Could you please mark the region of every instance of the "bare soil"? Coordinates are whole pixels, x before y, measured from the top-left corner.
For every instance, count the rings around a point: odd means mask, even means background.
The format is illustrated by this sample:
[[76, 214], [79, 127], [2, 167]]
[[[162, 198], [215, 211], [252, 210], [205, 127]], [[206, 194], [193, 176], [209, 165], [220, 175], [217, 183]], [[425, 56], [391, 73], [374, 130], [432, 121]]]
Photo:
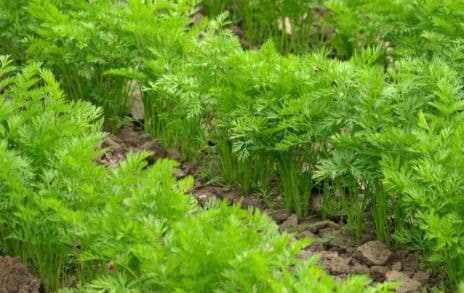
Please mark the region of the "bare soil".
[[15, 258], [7, 256], [3, 256], [5, 257], [0, 257], [0, 293], [29, 293], [44, 292], [41, 281], [28, 272], [24, 265], [20, 262], [19, 258]]
[[[217, 198], [226, 200], [232, 204], [238, 204], [244, 208], [257, 208], [268, 214], [279, 226], [282, 231], [288, 231], [294, 233], [297, 238], [308, 237], [313, 240], [312, 244], [300, 252], [299, 257], [306, 258], [319, 255], [319, 265], [332, 275], [338, 278], [345, 278], [352, 275], [359, 274], [369, 275], [375, 282], [398, 281], [403, 285], [396, 291], [401, 292], [419, 292], [428, 291], [439, 282], [439, 278], [426, 270], [421, 269], [418, 257], [406, 249], [394, 250], [387, 248], [383, 243], [376, 241], [373, 231], [365, 230], [361, 240], [358, 244], [342, 224], [331, 220], [323, 220], [317, 211], [313, 211], [313, 215], [301, 221], [294, 215], [290, 215], [283, 209], [268, 206], [268, 203], [255, 197], [245, 195], [238, 189], [221, 186], [208, 185], [196, 179], [196, 183], [191, 192], [202, 206], [210, 198]], [[99, 161], [106, 165], [116, 165], [124, 159], [129, 151], [152, 151], [153, 155], [149, 159], [150, 164], [161, 158], [168, 158], [176, 160], [181, 163], [180, 168], [175, 170], [176, 177], [181, 178], [187, 175], [196, 175], [200, 166], [182, 162], [176, 152], [169, 152], [156, 140], [148, 136], [138, 127], [132, 125], [123, 127], [114, 135], [109, 135], [102, 146], [111, 148]]]

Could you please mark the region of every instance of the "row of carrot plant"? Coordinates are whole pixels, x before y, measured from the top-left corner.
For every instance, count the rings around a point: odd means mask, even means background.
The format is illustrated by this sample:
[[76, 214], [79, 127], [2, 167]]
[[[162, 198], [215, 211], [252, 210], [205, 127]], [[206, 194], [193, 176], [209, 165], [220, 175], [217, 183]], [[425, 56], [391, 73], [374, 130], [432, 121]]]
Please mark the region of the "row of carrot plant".
[[161, 159], [147, 169], [147, 153], [131, 153], [118, 167], [106, 168], [93, 160], [105, 151], [98, 148], [104, 138], [102, 113], [100, 109], [83, 100], [66, 101], [62, 90], [50, 71], [33, 63], [18, 69], [7, 56], [0, 56], [0, 211], [0, 253], [19, 256], [42, 280], [47, 292], [268, 292], [387, 292], [392, 287], [388, 284], [369, 287], [370, 281], [367, 277], [355, 277], [342, 281], [335, 281], [315, 265], [316, 258], [304, 260], [297, 258], [297, 252], [309, 243], [307, 239], [295, 241], [291, 235], [279, 233], [276, 224], [268, 217], [259, 211], [246, 210], [217, 201], [211, 201], [203, 208], [198, 206], [192, 197], [185, 193], [193, 184], [192, 176], [177, 182], [173, 175], [175, 162]]
[[[331, 56], [344, 59], [350, 58], [357, 50], [376, 44], [381, 44], [390, 49], [392, 56], [430, 55], [435, 54], [443, 55], [453, 53], [442, 51], [443, 46], [452, 47], [456, 46], [461, 47], [463, 29], [461, 25], [463, 14], [464, 3], [459, 0], [452, 0], [444, 2], [439, 0], [424, 0], [416, 1], [400, 0], [396, 1], [382, 0], [374, 0], [370, 1], [362, 0], [311, 0], [307, 1], [297, 0], [278, 1], [274, 0], [255, 0], [251, 1], [231, 0], [202, 0], [202, 12], [210, 16], [215, 16], [226, 10], [230, 12], [232, 21], [243, 29], [243, 35], [251, 47], [258, 47], [270, 38], [274, 41], [279, 52], [286, 54], [291, 53], [304, 53], [322, 47], [330, 48]], [[455, 50], [449, 50], [455, 53], [460, 54]]]

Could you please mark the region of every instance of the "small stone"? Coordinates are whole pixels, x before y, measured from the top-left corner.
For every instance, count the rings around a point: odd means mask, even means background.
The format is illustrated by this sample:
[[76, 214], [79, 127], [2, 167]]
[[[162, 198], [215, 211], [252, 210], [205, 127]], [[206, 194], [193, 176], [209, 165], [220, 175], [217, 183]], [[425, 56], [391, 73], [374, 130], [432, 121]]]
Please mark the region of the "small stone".
[[400, 287], [396, 289], [396, 292], [402, 293], [413, 292], [417, 292], [421, 286], [421, 283], [408, 277], [407, 275], [401, 272], [395, 271], [388, 271], [386, 275], [386, 280], [388, 281], [392, 281], [392, 282], [396, 281], [401, 283]]
[[271, 210], [267, 211], [268, 215], [278, 223], [283, 223], [288, 217], [288, 215], [285, 209], [280, 209], [282, 210]]
[[321, 251], [321, 256], [318, 263], [321, 267], [328, 271], [329, 273], [338, 275], [343, 274], [349, 274], [351, 270], [349, 263], [348, 265], [349, 260], [339, 256], [340, 255], [336, 252], [331, 252], [323, 251], [322, 253]]
[[385, 276], [388, 271], [387, 267], [383, 266], [372, 266], [370, 269], [370, 275], [375, 279], [373, 280], [381, 282], [385, 281]]
[[199, 194], [197, 197], [200, 202], [204, 202], [208, 199], [208, 195], [206, 194]]
[[341, 247], [346, 249], [346, 248], [350, 247], [353, 243], [353, 238], [350, 233], [342, 229], [342, 230], [335, 231], [333, 239], [329, 240], [328, 244], [335, 246]]
[[351, 258], [348, 263], [351, 267], [351, 272], [355, 274], [359, 274], [368, 275], [370, 271], [368, 267], [367, 266], [360, 263], [356, 260], [352, 258]]
[[179, 179], [179, 178], [183, 178], [187, 176], [188, 175], [184, 172], [185, 171], [179, 168], [175, 168], [174, 171], [174, 173], [175, 177]]
[[414, 274], [413, 279], [421, 283], [422, 284], [426, 283], [430, 278], [430, 274], [426, 272], [422, 271], [418, 271], [418, 272]]
[[392, 252], [386, 248], [386, 247], [382, 242], [378, 241], [370, 241], [358, 247], [358, 251], [363, 259], [372, 265], [384, 265], [388, 260], [391, 256]]
[[400, 261], [398, 261], [394, 263], [391, 268], [393, 272], [394, 271], [401, 271], [402, 265]]
[[110, 261], [106, 263], [106, 265], [107, 271], [111, 273], [113, 270], [115, 265], [114, 261]]
[[298, 224], [298, 219], [296, 215], [294, 214], [293, 214], [279, 226], [281, 231], [286, 230], [292, 230], [296, 228]]

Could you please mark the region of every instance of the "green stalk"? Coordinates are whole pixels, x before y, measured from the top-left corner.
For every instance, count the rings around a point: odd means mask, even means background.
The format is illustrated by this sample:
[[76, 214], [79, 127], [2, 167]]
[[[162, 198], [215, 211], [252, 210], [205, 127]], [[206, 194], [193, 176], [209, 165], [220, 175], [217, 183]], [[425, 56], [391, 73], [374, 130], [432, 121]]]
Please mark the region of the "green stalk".
[[309, 171], [301, 174], [299, 179], [300, 191], [301, 195], [302, 193], [302, 202], [303, 216], [307, 216], [308, 212], [310, 208], [310, 204], [312, 188], [313, 188], [312, 173]]
[[268, 163], [268, 159], [267, 161], [265, 157], [266, 156], [260, 155], [257, 156], [255, 167], [256, 165], [257, 185], [261, 187], [266, 188], [268, 185], [269, 180], [270, 176], [270, 170], [271, 168]]
[[[347, 182], [341, 183], [342, 179], [337, 179], [337, 190], [340, 190], [342, 194], [341, 195], [342, 207], [347, 217], [347, 227], [350, 233], [355, 237], [355, 241], [358, 243], [360, 242], [363, 220], [363, 205], [359, 198], [359, 189], [356, 182], [352, 182], [348, 183]], [[345, 192], [345, 186], [349, 186], [348, 189], [348, 193]]]
[[[280, 155], [279, 167], [281, 183], [283, 192], [284, 202], [286, 208], [289, 213], [295, 211], [296, 209], [294, 201], [295, 193], [298, 193], [295, 189], [297, 183], [293, 181], [294, 177], [293, 175], [292, 177], [291, 159], [284, 155]], [[299, 213], [297, 212], [298, 217]]]
[[352, 186], [354, 187], [349, 188], [349, 203], [348, 214], [349, 224], [353, 232], [357, 243], [359, 244], [362, 230], [363, 216], [363, 205], [359, 197], [359, 188], [356, 186]]
[[325, 179], [323, 183], [323, 198], [321, 206], [321, 209], [322, 219], [325, 220], [327, 219], [329, 214], [330, 208], [329, 199], [330, 201], [330, 187], [328, 179]]
[[243, 162], [239, 161], [238, 164], [239, 176], [239, 180], [238, 180], [241, 186], [242, 190], [245, 194], [249, 194], [252, 188], [254, 182], [253, 177], [254, 179], [253, 172], [253, 168], [249, 161]]
[[220, 157], [223, 175], [226, 180], [230, 183], [236, 182], [237, 178], [237, 164], [232, 154], [232, 144], [227, 139], [223, 139], [223, 140], [217, 143], [217, 150]]
[[373, 190], [373, 195], [370, 196], [374, 198], [374, 209], [373, 207], [374, 215], [374, 219], [376, 230], [376, 235], [378, 240], [382, 241], [388, 245], [390, 245], [391, 240], [390, 231], [388, 220], [387, 207], [387, 202], [386, 195], [382, 187], [380, 186]]
[[285, 207], [290, 212], [295, 212], [300, 219], [304, 217], [308, 214], [312, 184], [312, 177], [310, 172], [303, 172], [302, 174], [300, 160], [295, 160], [292, 155], [287, 153], [280, 155], [278, 163], [280, 174], [281, 184], [283, 192]]

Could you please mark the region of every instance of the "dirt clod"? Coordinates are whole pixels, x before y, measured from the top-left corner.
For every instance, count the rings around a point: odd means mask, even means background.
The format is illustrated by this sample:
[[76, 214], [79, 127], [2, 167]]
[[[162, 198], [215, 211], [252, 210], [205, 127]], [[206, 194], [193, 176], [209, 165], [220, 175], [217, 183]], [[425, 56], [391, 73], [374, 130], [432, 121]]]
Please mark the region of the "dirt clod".
[[350, 264], [352, 274], [357, 274], [368, 275], [370, 271], [367, 265], [362, 264], [353, 258], [350, 258], [348, 262], [349, 266]]
[[41, 281], [30, 274], [27, 270], [24, 265], [21, 264], [19, 258], [15, 258], [7, 256], [3, 257], [0, 257], [0, 293], [28, 293], [43, 292]]
[[203, 20], [205, 16], [200, 12], [198, 12], [193, 15], [193, 23], [196, 25], [200, 24], [202, 20]]
[[[304, 228], [314, 233], [318, 233], [320, 232], [324, 229], [328, 229], [332, 230], [337, 228], [338, 226], [337, 224], [329, 220], [324, 220], [322, 221], [318, 221], [310, 223], [305, 223], [301, 224], [304, 225]], [[327, 231], [327, 230], [323, 230], [325, 231]]]
[[324, 229], [321, 233], [322, 238], [323, 237], [325, 236], [329, 238], [328, 244], [332, 246], [344, 248], [345, 249], [353, 245], [353, 238], [346, 230], [342, 229], [334, 229], [332, 228], [329, 230]]
[[421, 283], [408, 277], [405, 273], [400, 272], [396, 271], [388, 271], [386, 275], [386, 280], [389, 281], [397, 281], [401, 283], [401, 287], [397, 288], [397, 292], [403, 293], [410, 292], [417, 292], [421, 286]]
[[321, 267], [328, 271], [329, 273], [338, 275], [343, 274], [349, 274], [350, 272], [350, 266], [348, 263], [349, 260], [341, 257], [339, 256], [338, 252], [330, 251], [325, 251], [321, 253], [321, 257], [318, 263]]
[[385, 281], [385, 276], [388, 271], [388, 269], [384, 266], [372, 266], [370, 269], [370, 274], [373, 278], [374, 280], [378, 282], [382, 282]]
[[297, 216], [293, 214], [294, 215], [292, 215], [280, 225], [280, 230], [283, 231], [288, 230], [292, 230], [296, 228], [298, 224], [298, 220]]
[[400, 261], [398, 261], [394, 263], [391, 268], [394, 271], [401, 271], [402, 265]]
[[391, 256], [392, 252], [386, 248], [386, 247], [382, 242], [378, 241], [369, 241], [358, 247], [358, 251], [363, 259], [369, 263], [373, 265], [382, 265], [386, 263]]
[[413, 279], [423, 284], [424, 283], [426, 283], [430, 278], [430, 274], [426, 272], [422, 271], [419, 271], [414, 274]]
[[102, 145], [103, 148], [109, 148], [109, 151], [96, 160], [100, 163], [109, 166], [116, 166], [127, 157], [128, 152], [135, 152], [148, 151], [153, 154], [147, 159], [150, 164], [154, 163], [159, 158], [169, 157], [164, 147], [156, 140], [145, 134], [135, 125], [129, 125], [123, 127], [115, 134], [108, 135]]
[[283, 209], [275, 210], [271, 209], [267, 209], [265, 212], [278, 224], [280, 224], [284, 222], [288, 217], [288, 213]]
[[198, 200], [200, 204], [205, 204], [208, 199], [212, 197], [210, 196], [209, 196], [206, 194], [198, 194], [197, 196], [197, 200]]
[[187, 172], [186, 172], [183, 170], [179, 168], [175, 168], [174, 173], [175, 177], [178, 179], [179, 179], [183, 178], [187, 176]]

